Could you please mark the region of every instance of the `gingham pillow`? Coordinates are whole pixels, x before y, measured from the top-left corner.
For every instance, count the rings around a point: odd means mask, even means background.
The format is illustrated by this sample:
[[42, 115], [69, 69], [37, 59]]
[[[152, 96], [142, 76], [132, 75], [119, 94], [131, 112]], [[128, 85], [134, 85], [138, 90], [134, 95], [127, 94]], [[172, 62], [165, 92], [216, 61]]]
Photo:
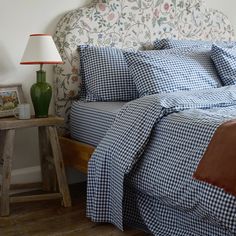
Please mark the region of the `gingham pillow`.
[[158, 50], [161, 49], [167, 49], [183, 47], [199, 47], [211, 49], [212, 43], [211, 41], [207, 41], [193, 40], [184, 40], [168, 39], [164, 38], [166, 39], [160, 39], [162, 40], [157, 39], [154, 43], [154, 48]]
[[129, 73], [128, 68], [123, 55], [122, 50], [116, 48], [106, 47], [100, 47], [85, 45], [79, 46], [81, 68], [82, 84], [82, 92], [81, 96], [87, 101], [128, 101], [138, 98], [138, 93], [136, 87]]
[[213, 61], [220, 76], [221, 82], [222, 80], [223, 85], [227, 86], [228, 85], [236, 85], [236, 46], [234, 47], [226, 47], [224, 48], [215, 44], [213, 44], [212, 47], [211, 57]]
[[[184, 47], [204, 48], [207, 49], [211, 50], [212, 45], [213, 43], [212, 41], [194, 40], [189, 40], [181, 39], [183, 40], [172, 39], [168, 39], [166, 38], [161, 40], [157, 39], [154, 43], [154, 47], [156, 50], [163, 49], [179, 48]], [[235, 46], [236, 44], [236, 42], [232, 42], [222, 41], [216, 43], [222, 46]]]
[[154, 51], [152, 53], [142, 52], [124, 52], [124, 55], [128, 64], [130, 73], [136, 84], [140, 96], [143, 96], [157, 93], [168, 92], [172, 92], [182, 90], [194, 90], [211, 88], [222, 87], [212, 61], [209, 55], [210, 52], [206, 52], [204, 49], [194, 50], [190, 48], [183, 48], [181, 49], [174, 49]]

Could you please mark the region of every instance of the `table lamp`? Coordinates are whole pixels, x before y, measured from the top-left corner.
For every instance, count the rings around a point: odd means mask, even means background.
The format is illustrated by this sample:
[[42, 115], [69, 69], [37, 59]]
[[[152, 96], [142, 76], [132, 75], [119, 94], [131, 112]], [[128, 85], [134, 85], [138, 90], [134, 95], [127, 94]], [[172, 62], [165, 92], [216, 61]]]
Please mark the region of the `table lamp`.
[[39, 118], [43, 118], [48, 117], [48, 111], [52, 95], [52, 89], [51, 85], [46, 82], [46, 73], [43, 69], [43, 64], [63, 64], [63, 62], [54, 42], [51, 35], [45, 34], [32, 34], [30, 36], [20, 64], [28, 65], [39, 64], [41, 69], [37, 73], [37, 82], [32, 85], [30, 93], [35, 113], [35, 117]]

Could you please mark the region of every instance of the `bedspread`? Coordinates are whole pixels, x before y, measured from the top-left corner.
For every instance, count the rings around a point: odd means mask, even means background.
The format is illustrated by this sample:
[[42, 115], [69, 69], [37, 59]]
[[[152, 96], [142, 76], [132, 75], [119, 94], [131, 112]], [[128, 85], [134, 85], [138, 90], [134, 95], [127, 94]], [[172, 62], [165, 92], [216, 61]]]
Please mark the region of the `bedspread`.
[[[235, 221], [236, 211], [236, 198], [213, 186], [194, 180], [192, 176], [217, 127], [223, 123], [236, 117], [236, 90], [234, 86], [222, 87], [222, 88], [189, 92], [182, 92], [154, 95], [141, 98], [126, 104], [118, 114], [112, 126], [105, 137], [98, 146], [89, 163], [87, 199], [87, 215], [93, 220], [99, 222], [110, 222], [123, 229], [124, 180], [128, 178], [127, 182], [143, 193], [155, 198], [166, 205], [189, 213], [212, 224], [218, 225], [231, 233], [236, 234], [236, 225]], [[149, 230], [155, 234], [155, 224], [149, 222], [150, 212], [143, 216]], [[151, 134], [155, 125], [157, 129], [157, 134], [154, 140]]]

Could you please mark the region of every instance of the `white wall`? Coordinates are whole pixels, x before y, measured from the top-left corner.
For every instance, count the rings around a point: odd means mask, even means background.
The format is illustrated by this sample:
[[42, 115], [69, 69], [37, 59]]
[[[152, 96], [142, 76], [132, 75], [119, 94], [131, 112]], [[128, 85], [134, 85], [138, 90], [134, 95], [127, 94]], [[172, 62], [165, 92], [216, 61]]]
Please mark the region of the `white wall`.
[[[35, 81], [35, 72], [38, 68], [38, 66], [24, 66], [19, 64], [28, 39], [28, 36], [33, 33], [45, 33], [54, 34], [57, 23], [62, 16], [68, 11], [87, 4], [91, 2], [91, 0], [0, 0], [0, 84], [18, 83], [22, 83], [27, 102], [30, 102], [29, 90], [31, 86]], [[38, 153], [38, 148], [37, 133], [35, 129], [31, 129], [29, 130], [22, 130], [17, 133], [16, 147], [14, 167], [16, 169], [28, 167], [37, 166], [39, 162]], [[235, 30], [236, 32], [236, 17], [234, 13], [236, 8], [236, 0], [205, 0], [209, 7], [221, 10], [230, 18], [234, 25]], [[47, 67], [47, 77], [49, 82], [52, 82], [52, 66]], [[53, 112], [53, 106], [51, 106], [51, 112]]]
[[[0, 0], [0, 84], [21, 83], [23, 84], [23, 89], [27, 102], [31, 102], [29, 92], [31, 86], [36, 80], [35, 73], [39, 66], [19, 65], [19, 64], [25, 48], [29, 35], [33, 33], [45, 33], [54, 34], [59, 19], [68, 11], [85, 5], [91, 2], [90, 0], [11, 0]], [[37, 129], [19, 130], [17, 134], [16, 141], [15, 158], [13, 168], [20, 168], [38, 165], [39, 161], [38, 150]], [[52, 66], [47, 66], [47, 79], [51, 84], [52, 80]], [[53, 101], [51, 104], [51, 114], [53, 111]]]

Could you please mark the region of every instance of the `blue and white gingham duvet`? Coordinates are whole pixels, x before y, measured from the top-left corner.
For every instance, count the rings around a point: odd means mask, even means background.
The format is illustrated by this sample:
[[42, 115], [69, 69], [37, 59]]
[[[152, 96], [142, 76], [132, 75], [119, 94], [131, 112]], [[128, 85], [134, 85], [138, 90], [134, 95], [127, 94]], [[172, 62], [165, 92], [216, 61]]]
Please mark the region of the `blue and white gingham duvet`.
[[87, 215], [93, 220], [99, 222], [110, 222], [121, 228], [130, 223], [147, 230], [157, 236], [177, 235], [196, 235], [200, 236], [211, 235], [236, 235], [236, 198], [226, 193], [221, 189], [193, 179], [192, 176], [217, 127], [226, 121], [236, 118], [236, 86], [229, 86], [220, 88], [189, 92], [181, 92], [148, 96], [136, 100], [128, 103], [121, 109], [109, 131], [98, 146], [89, 163], [87, 199]]

